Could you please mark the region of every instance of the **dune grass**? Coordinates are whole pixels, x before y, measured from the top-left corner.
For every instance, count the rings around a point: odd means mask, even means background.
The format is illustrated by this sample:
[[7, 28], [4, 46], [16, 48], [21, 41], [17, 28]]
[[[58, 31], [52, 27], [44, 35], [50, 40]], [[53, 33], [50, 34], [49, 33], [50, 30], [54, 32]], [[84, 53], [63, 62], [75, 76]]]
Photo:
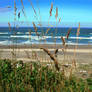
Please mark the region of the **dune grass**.
[[57, 69], [52, 68], [51, 69], [49, 65], [43, 65], [39, 62], [38, 61], [33, 63], [24, 63], [21, 61], [13, 63], [10, 63], [13, 61], [7, 60], [0, 60], [0, 92], [91, 92], [92, 90], [92, 79], [90, 78], [88, 78], [84, 80], [82, 78], [78, 78], [75, 76], [71, 74], [69, 77], [66, 77], [64, 73], [64, 70], [58, 71], [55, 70]]

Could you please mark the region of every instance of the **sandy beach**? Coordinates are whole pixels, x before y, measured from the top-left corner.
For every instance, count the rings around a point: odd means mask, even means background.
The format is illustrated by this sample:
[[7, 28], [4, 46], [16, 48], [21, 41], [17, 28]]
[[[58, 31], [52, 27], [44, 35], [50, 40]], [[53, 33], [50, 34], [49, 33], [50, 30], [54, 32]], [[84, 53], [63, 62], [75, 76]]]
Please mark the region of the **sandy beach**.
[[3, 59], [13, 59], [15, 58], [17, 60], [23, 60], [25, 62], [35, 61], [48, 62], [46, 61], [50, 62], [51, 60], [49, 56], [42, 50], [40, 49], [41, 47], [48, 48], [50, 52], [54, 55], [55, 48], [56, 49], [58, 48], [59, 50], [57, 56], [58, 61], [62, 63], [64, 61], [65, 63], [65, 61], [69, 63], [71, 63], [73, 60], [74, 58], [78, 64], [79, 63], [92, 64], [92, 46], [90, 45], [83, 45], [83, 46], [81, 45], [76, 48], [78, 49], [73, 49], [76, 47], [73, 45], [69, 45], [67, 49], [66, 48], [66, 53], [64, 54], [62, 50], [62, 45], [55, 45], [45, 44], [41, 45], [43, 44], [37, 44], [39, 45], [33, 44], [35, 45], [28, 45], [12, 46], [1, 46], [0, 44], [0, 58]]
[[[25, 45], [1, 45], [0, 43], [0, 49], [11, 49], [9, 48], [13, 49], [11, 48], [21, 49], [25, 49], [26, 47], [26, 49], [30, 48], [35, 49], [40, 49], [42, 47], [52, 49], [56, 49], [56, 48], [60, 49], [63, 48], [62, 44], [39, 44]], [[88, 44], [90, 45], [77, 45], [77, 48], [80, 49], [92, 49], [92, 45]], [[76, 45], [68, 45], [68, 49], [74, 49]]]

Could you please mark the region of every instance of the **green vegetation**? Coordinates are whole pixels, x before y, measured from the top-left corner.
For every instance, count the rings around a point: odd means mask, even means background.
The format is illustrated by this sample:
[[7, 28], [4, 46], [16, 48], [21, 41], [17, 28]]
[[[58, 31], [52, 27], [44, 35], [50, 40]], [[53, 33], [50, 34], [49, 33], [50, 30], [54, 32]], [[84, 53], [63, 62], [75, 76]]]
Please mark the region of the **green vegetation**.
[[52, 69], [51, 70], [50, 66], [40, 64], [40, 62], [28, 63], [29, 64], [25, 63], [24, 63], [21, 61], [13, 63], [12, 64], [10, 60], [0, 60], [0, 92], [92, 92], [92, 79], [90, 78], [83, 80], [85, 79], [74, 77], [76, 76], [71, 75], [68, 77], [65, 76], [64, 71], [62, 71], [60, 70], [59, 72], [54, 69], [56, 68]]

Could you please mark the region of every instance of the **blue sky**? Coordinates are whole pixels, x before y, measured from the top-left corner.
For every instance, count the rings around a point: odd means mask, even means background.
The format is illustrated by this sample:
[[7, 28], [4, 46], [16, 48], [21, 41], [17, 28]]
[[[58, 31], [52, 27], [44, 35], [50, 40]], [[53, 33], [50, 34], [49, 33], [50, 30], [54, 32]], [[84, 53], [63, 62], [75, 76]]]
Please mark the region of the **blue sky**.
[[[29, 0], [23, 0], [24, 5], [25, 9], [25, 12], [27, 16], [26, 18], [24, 17], [22, 11], [21, 12], [22, 6], [20, 2], [22, 0], [15, 0], [16, 1], [17, 13], [17, 15], [19, 11], [20, 13], [21, 11], [20, 18], [19, 20], [16, 14], [16, 24], [18, 24], [20, 26], [32, 26], [32, 22], [35, 22], [37, 25], [40, 20], [43, 26], [49, 26], [47, 25], [48, 23], [48, 19], [50, 23], [51, 24], [54, 26], [56, 26], [55, 12], [56, 8], [57, 7], [58, 7], [58, 11], [59, 15], [57, 21], [58, 21], [60, 17], [61, 19], [61, 23], [58, 23], [58, 26], [63, 27], [77, 27], [79, 22], [80, 22], [82, 28], [83, 27], [92, 27], [92, 0], [31, 0], [34, 7], [36, 11], [37, 15], [37, 17], [35, 17], [35, 15], [31, 5], [30, 4]], [[14, 0], [4, 0], [0, 0], [0, 26], [7, 26], [8, 22], [10, 22], [13, 27], [14, 19]], [[51, 2], [53, 2], [53, 8], [52, 15], [49, 20], [49, 13], [51, 5]], [[11, 6], [11, 8], [6, 8], [9, 6]], [[40, 9], [40, 14], [39, 12]]]

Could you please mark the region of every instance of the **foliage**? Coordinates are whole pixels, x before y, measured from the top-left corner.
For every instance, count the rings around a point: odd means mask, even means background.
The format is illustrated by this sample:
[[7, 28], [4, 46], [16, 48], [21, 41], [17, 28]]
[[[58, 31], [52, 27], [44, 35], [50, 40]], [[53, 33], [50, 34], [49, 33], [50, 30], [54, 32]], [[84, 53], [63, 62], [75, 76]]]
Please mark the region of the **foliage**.
[[25, 64], [21, 61], [15, 63], [11, 63], [11, 61], [9, 60], [0, 60], [0, 91], [3, 92], [91, 92], [92, 90], [92, 79], [82, 80], [84, 79], [79, 79], [75, 77], [72, 75], [71, 77], [67, 78], [62, 71], [60, 71], [58, 72], [53, 69], [49, 68], [51, 67], [45, 66], [40, 65], [42, 64], [37, 63]]

